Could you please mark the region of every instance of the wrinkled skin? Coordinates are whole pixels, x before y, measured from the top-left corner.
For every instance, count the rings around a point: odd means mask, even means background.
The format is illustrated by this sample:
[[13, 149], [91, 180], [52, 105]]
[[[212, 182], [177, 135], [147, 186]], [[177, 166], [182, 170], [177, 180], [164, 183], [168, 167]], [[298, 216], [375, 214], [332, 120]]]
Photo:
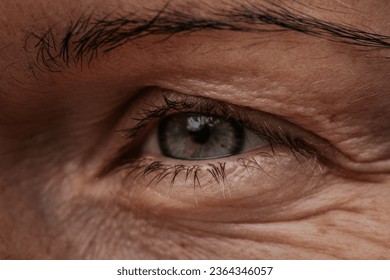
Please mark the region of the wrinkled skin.
[[[98, 15], [134, 13], [149, 16], [164, 5], [165, 1], [73, 1], [17, 1], [3, 0], [0, 4], [0, 173], [0, 258], [5, 259], [146, 259], [163, 258], [186, 259], [390, 259], [390, 60], [390, 48], [369, 48], [345, 44], [326, 38], [288, 31], [257, 35], [245, 32], [207, 30], [178, 34], [164, 41], [167, 36], [145, 37], [124, 45], [106, 55], [101, 55], [87, 67], [72, 64], [59, 71], [48, 71], [36, 58], [36, 38], [51, 26], [58, 39], [70, 21], [88, 12]], [[137, 147], [146, 160], [158, 160], [166, 166], [182, 164], [187, 171], [167, 175], [157, 182], [153, 173], [136, 176], [141, 170], [129, 173], [128, 166], [109, 172], [100, 172], [118, 153], [125, 141], [119, 131], [136, 125], [134, 118], [149, 104], [162, 104], [165, 94], [175, 99], [191, 96], [226, 102], [252, 112], [254, 121], [260, 123], [267, 119], [272, 129], [281, 127], [313, 144], [317, 156], [296, 155], [287, 148], [263, 146], [229, 157], [199, 161], [179, 161], [160, 154], [155, 133], [155, 124], [148, 125], [148, 131], [125, 145]], [[310, 0], [302, 4], [286, 1], [290, 8], [325, 21], [390, 36], [390, 3], [386, 0], [366, 0], [322, 1]], [[213, 9], [226, 7], [207, 0], [201, 2], [188, 0], [177, 8], [186, 11], [197, 5], [192, 12], [205, 15]], [[210, 171], [210, 164], [225, 163], [225, 179], [215, 180]], [[199, 166], [197, 175], [186, 176], [188, 167]]]

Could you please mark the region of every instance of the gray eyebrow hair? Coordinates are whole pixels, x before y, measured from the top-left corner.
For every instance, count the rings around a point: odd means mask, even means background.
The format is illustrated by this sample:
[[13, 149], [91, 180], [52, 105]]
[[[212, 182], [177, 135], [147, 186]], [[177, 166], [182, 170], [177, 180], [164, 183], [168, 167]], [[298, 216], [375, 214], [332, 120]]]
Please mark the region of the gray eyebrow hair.
[[186, 33], [210, 30], [259, 33], [266, 32], [280, 32], [290, 30], [346, 44], [372, 48], [390, 48], [390, 36], [364, 31], [353, 27], [324, 21], [298, 12], [293, 12], [285, 7], [274, 3], [269, 7], [247, 3], [233, 4], [231, 8], [215, 11], [210, 11], [210, 16], [204, 17], [191, 14], [169, 7], [169, 1], [162, 9], [155, 11], [153, 16], [147, 18], [138, 16], [134, 13], [130, 13], [125, 16], [95, 18], [83, 16], [74, 22], [70, 22], [63, 35], [59, 40], [52, 27], [42, 34], [29, 32], [26, 37], [25, 51], [30, 39], [34, 39], [33, 48], [36, 52], [36, 61], [38, 65], [43, 65], [47, 70], [55, 72], [71, 66], [81, 64], [86, 60], [89, 64], [98, 57], [99, 53], [106, 54], [127, 43], [150, 35], [168, 35], [163, 41], [178, 33]]

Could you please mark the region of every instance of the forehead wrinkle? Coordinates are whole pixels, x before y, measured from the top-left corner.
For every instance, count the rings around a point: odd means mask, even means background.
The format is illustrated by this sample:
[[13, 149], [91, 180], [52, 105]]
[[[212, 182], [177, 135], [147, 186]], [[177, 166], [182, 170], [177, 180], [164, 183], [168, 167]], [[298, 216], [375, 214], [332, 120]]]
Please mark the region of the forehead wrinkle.
[[167, 35], [167, 38], [175, 34], [210, 30], [259, 33], [270, 32], [276, 36], [281, 33], [275, 31], [293, 31], [324, 38], [341, 43], [372, 48], [390, 48], [390, 36], [383, 35], [361, 30], [355, 27], [328, 22], [299, 12], [277, 1], [266, 4], [262, 4], [255, 2], [224, 2], [229, 4], [224, 8], [218, 8], [210, 5], [204, 6], [197, 6], [193, 4], [181, 5], [171, 4], [172, 1], [168, 1], [159, 9], [145, 9], [142, 13], [138, 11], [118, 16], [105, 16], [101, 17], [91, 14], [87, 16], [83, 16], [69, 23], [65, 31], [53, 31], [53, 27], [48, 28], [45, 33], [30, 32], [27, 36], [26, 42], [31, 39], [35, 42], [31, 45], [35, 51], [37, 64], [50, 71], [59, 71], [72, 65], [82, 65], [85, 60], [88, 64], [98, 57], [99, 53], [107, 53], [127, 43], [144, 37], [156, 35]]

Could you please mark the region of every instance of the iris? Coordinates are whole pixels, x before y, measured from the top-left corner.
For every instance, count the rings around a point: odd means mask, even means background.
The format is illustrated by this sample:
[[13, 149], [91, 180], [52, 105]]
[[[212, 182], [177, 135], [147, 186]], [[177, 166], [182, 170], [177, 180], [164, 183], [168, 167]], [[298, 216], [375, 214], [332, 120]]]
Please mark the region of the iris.
[[245, 143], [245, 130], [236, 121], [212, 115], [192, 113], [178, 113], [164, 118], [160, 123], [158, 129], [158, 142], [161, 151], [165, 156], [185, 160], [217, 158], [224, 157], [240, 153]]

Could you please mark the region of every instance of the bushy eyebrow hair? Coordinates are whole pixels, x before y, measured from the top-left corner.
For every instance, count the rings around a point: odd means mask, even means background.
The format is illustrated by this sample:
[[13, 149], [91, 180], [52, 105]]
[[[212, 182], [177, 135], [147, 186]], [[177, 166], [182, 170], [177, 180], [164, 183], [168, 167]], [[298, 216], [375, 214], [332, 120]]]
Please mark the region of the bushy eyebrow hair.
[[30, 39], [34, 40], [33, 47], [36, 53], [36, 62], [51, 71], [61, 71], [61, 69], [87, 61], [89, 65], [100, 53], [105, 54], [129, 42], [151, 35], [167, 35], [166, 40], [174, 34], [210, 30], [262, 33], [263, 32], [280, 32], [290, 30], [346, 44], [372, 48], [390, 48], [390, 36], [364, 31], [354, 27], [325, 21], [297, 12], [275, 3], [267, 7], [252, 3], [235, 3], [228, 9], [210, 11], [209, 16], [198, 16], [171, 7], [167, 4], [161, 9], [154, 12], [153, 16], [147, 17], [142, 17], [134, 13], [130, 13], [125, 16], [95, 18], [91, 15], [81, 17], [77, 20], [70, 23], [61, 37], [51, 28], [42, 34], [31, 32], [27, 33], [25, 49]]

